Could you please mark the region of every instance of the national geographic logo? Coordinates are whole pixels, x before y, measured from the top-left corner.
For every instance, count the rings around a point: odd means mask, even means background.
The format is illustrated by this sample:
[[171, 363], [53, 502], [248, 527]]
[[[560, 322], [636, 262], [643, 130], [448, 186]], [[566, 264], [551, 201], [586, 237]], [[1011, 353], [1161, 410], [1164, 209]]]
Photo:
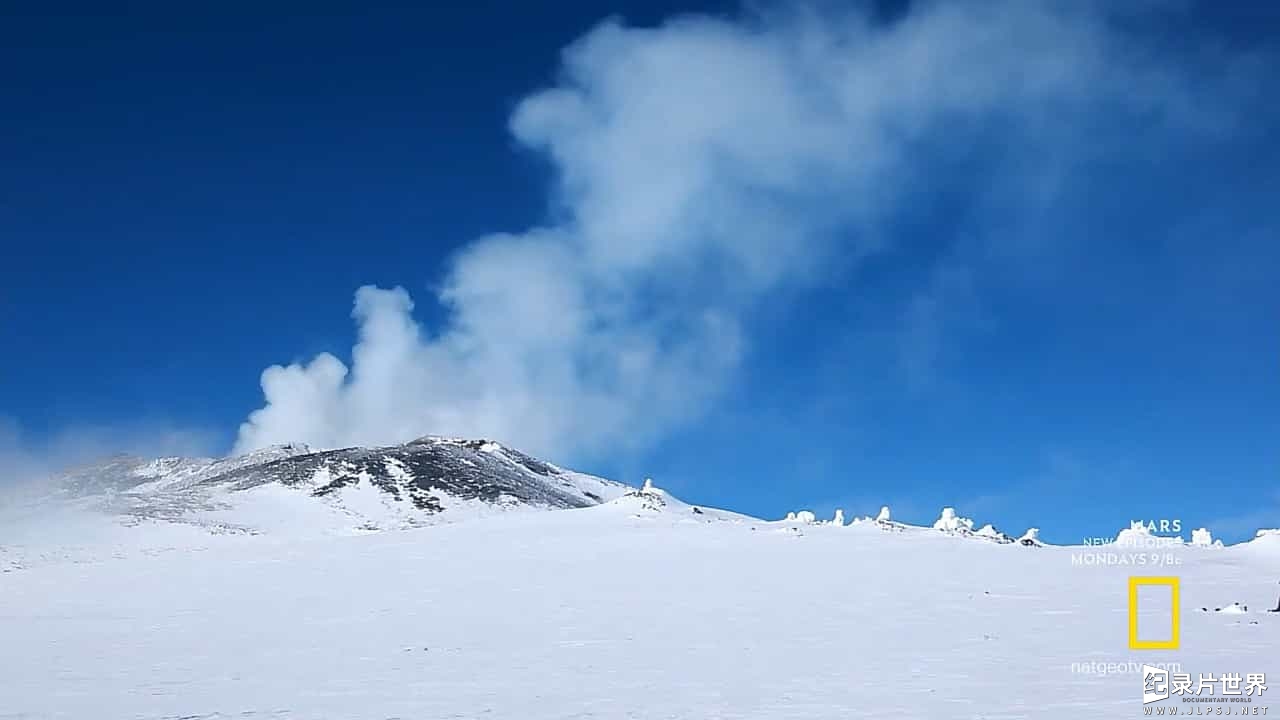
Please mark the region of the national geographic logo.
[[[1128, 580], [1128, 630], [1129, 648], [1136, 650], [1177, 650], [1180, 645], [1180, 579], [1175, 576], [1131, 576]], [[1168, 587], [1171, 595], [1171, 631], [1167, 640], [1144, 640], [1139, 637], [1139, 589], [1145, 587]]]

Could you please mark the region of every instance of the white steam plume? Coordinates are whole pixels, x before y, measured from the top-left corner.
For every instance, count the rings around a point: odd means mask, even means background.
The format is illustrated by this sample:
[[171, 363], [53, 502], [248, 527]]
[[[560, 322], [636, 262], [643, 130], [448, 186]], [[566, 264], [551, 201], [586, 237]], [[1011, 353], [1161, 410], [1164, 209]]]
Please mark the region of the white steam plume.
[[647, 30], [607, 22], [564, 51], [560, 82], [521, 101], [510, 122], [517, 141], [550, 157], [559, 179], [560, 225], [480, 238], [456, 256], [437, 299], [451, 312], [447, 326], [434, 334], [413, 321], [411, 299], [403, 289], [360, 288], [353, 315], [360, 328], [350, 368], [326, 353], [303, 365], [269, 367], [261, 378], [266, 403], [240, 427], [237, 451], [290, 440], [325, 447], [398, 442], [428, 433], [494, 437], [531, 451], [561, 457], [646, 442], [703, 412], [725, 387], [744, 350], [744, 320], [768, 292], [813, 281], [825, 264], [852, 260], [879, 248], [878, 222], [901, 206], [907, 187], [928, 179], [921, 141], [961, 143], [990, 120], [1012, 128], [1009, 143], [1026, 143], [1028, 155], [1068, 141], [1070, 125], [1081, 117], [1119, 111], [1141, 113], [1150, 123], [1202, 124], [1192, 80], [1134, 50], [1132, 42], [1087, 3], [996, 1], [921, 5], [892, 25], [876, 25], [862, 15], [802, 12], [732, 21], [687, 16]]

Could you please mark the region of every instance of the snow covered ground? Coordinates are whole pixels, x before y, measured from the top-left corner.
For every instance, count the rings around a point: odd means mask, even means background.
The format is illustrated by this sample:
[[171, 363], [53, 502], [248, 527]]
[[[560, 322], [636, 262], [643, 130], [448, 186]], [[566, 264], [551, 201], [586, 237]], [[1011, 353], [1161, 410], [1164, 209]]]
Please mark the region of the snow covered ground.
[[[1264, 708], [1280, 693], [1280, 614], [1267, 614], [1280, 592], [1280, 535], [1229, 548], [1160, 547], [1178, 560], [1168, 568], [1116, 563], [1142, 549], [1035, 547], [994, 543], [924, 528], [887, 532], [874, 521], [847, 527], [761, 521], [635, 494], [598, 507], [498, 516], [433, 527], [349, 536], [206, 536], [199, 543], [175, 533], [167, 552], [128, 546], [75, 561], [51, 561], [0, 573], [0, 718], [150, 719], [155, 718], [323, 718], [327, 719], [546, 718], [1116, 718], [1143, 717], [1141, 663], [1176, 663], [1190, 673], [1266, 673], [1277, 686], [1243, 707]], [[1175, 652], [1128, 650], [1128, 576], [1175, 575], [1182, 579], [1181, 648]], [[1155, 634], [1170, 621], [1168, 597], [1143, 596], [1140, 627]], [[1199, 612], [1239, 602], [1246, 613]], [[159, 525], [132, 532], [177, 532]]]

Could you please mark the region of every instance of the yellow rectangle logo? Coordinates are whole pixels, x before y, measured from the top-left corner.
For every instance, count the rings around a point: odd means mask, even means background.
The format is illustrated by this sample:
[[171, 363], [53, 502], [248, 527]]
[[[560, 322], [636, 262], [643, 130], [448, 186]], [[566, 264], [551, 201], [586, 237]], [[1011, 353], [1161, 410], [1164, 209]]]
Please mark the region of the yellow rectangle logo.
[[[1178, 577], [1168, 576], [1131, 576], [1128, 581], [1128, 598], [1129, 648], [1139, 650], [1172, 650], [1180, 648], [1180, 586]], [[1171, 634], [1169, 640], [1149, 641], [1141, 640], [1138, 635], [1138, 618], [1139, 590], [1140, 586], [1169, 586], [1171, 593]]]

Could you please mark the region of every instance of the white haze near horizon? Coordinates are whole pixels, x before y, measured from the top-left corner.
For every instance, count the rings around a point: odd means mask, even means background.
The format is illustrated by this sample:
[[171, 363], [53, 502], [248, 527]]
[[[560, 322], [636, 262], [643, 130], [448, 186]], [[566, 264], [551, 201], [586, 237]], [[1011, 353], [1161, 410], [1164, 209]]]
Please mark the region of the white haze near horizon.
[[141, 424], [122, 423], [114, 426], [95, 426], [83, 425], [67, 428], [39, 440], [23, 432], [23, 428], [13, 419], [0, 415], [0, 491], [34, 483], [39, 484], [71, 467], [97, 461], [112, 454], [126, 454], [144, 457], [171, 456], [200, 457], [212, 455], [216, 439], [209, 433], [170, 427], [161, 423]]
[[557, 176], [558, 223], [479, 238], [458, 252], [435, 298], [449, 313], [443, 328], [425, 328], [412, 318], [413, 300], [402, 288], [363, 287], [356, 291], [353, 315], [359, 330], [349, 366], [327, 352], [305, 363], [269, 367], [261, 376], [265, 402], [239, 429], [236, 452], [294, 440], [321, 448], [398, 443], [428, 433], [493, 437], [539, 455], [565, 458], [644, 445], [705, 413], [730, 384], [748, 346], [747, 321], [756, 305], [779, 291], [822, 281], [821, 267], [848, 264], [890, 246], [883, 221], [903, 204], [909, 184], [927, 178], [929, 168], [912, 146], [923, 141], [962, 142], [988, 119], [1010, 125], [1007, 142], [1037, 156], [1031, 187], [1052, 187], [1053, 158], [1070, 154], [1081, 118], [1141, 116], [1143, 126], [1180, 133], [1215, 132], [1230, 122], [1217, 99], [1224, 89], [1124, 35], [1100, 3], [1002, 2], [923, 3], [893, 25], [877, 25], [860, 13], [835, 14], [812, 10], [724, 19], [687, 16], [647, 29], [607, 21], [564, 50], [557, 84], [527, 96], [514, 111], [509, 128], [520, 144], [548, 157]]

